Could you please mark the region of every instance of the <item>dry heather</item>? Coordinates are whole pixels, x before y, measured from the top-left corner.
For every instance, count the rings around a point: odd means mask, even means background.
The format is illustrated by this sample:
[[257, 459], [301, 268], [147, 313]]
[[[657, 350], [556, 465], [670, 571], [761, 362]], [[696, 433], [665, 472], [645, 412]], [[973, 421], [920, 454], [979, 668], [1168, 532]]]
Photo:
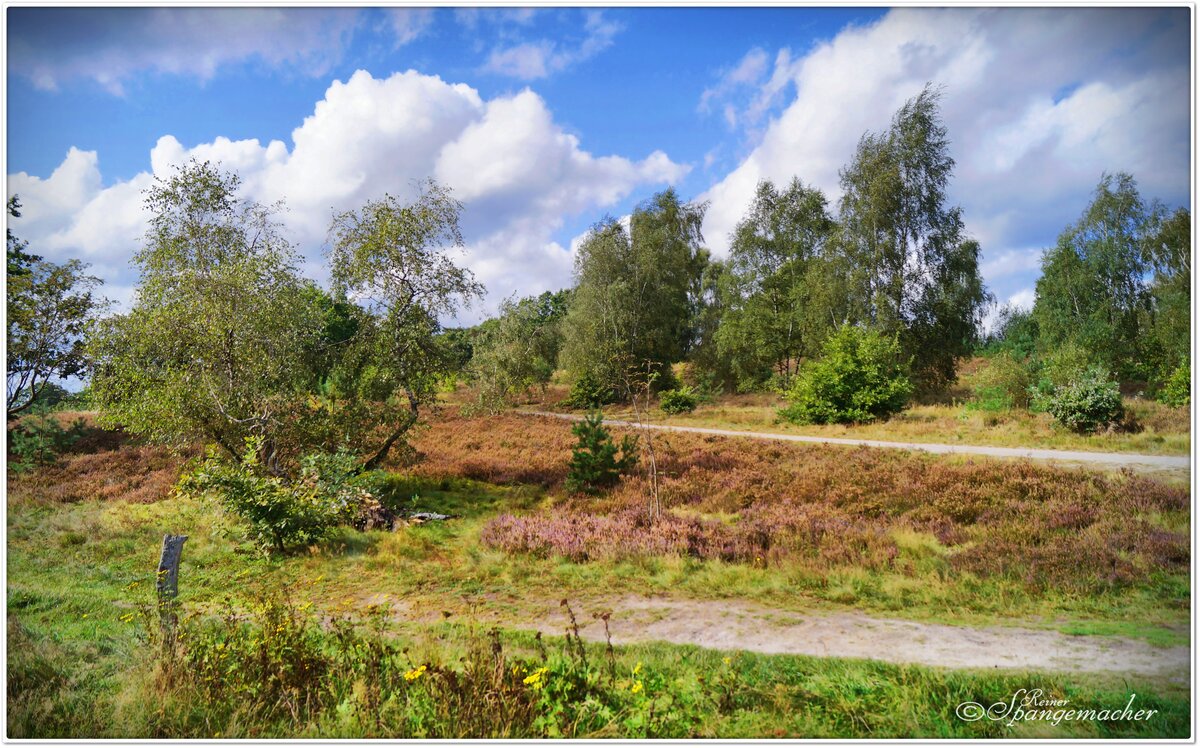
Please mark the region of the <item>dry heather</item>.
[[53, 415], [64, 427], [81, 417], [89, 427], [84, 436], [53, 464], [22, 474], [9, 473], [7, 485], [9, 503], [68, 503], [89, 500], [112, 501], [121, 500], [133, 503], [148, 503], [164, 499], [178, 480], [186, 458], [164, 447], [138, 445], [122, 432], [96, 428], [93, 414], [84, 413], [62, 413]]
[[[688, 434], [657, 435], [665, 517], [652, 521], [647, 512], [648, 483], [641, 474], [626, 478], [612, 494], [601, 498], [564, 498], [551, 510], [523, 516], [501, 515], [484, 527], [483, 542], [500, 549], [583, 560], [669, 554], [769, 565], [791, 560], [819, 570], [843, 566], [900, 570], [922, 558], [941, 559], [951, 569], [1020, 579], [1032, 586], [1089, 589], [1143, 580], [1156, 570], [1185, 573], [1190, 559], [1187, 529], [1188, 490], [1128, 473], [1114, 476], [1013, 461], [954, 461], [882, 450], [780, 444]], [[415, 471], [431, 478], [463, 476], [491, 482], [532, 482], [556, 489], [564, 479], [571, 446], [570, 424], [513, 415], [468, 419], [448, 413], [420, 436], [416, 446], [426, 456]]]

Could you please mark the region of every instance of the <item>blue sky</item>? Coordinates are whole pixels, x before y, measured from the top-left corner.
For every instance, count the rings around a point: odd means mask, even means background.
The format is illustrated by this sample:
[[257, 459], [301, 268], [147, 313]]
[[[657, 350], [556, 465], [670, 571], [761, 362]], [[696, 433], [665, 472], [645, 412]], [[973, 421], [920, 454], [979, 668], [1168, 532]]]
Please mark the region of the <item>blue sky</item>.
[[288, 203], [285, 225], [317, 278], [329, 214], [388, 192], [404, 194], [414, 180], [432, 176], [449, 184], [464, 203], [465, 262], [490, 289], [487, 303], [462, 318], [475, 320], [511, 293], [533, 293], [570, 284], [571, 247], [588, 226], [606, 214], [618, 215], [670, 184], [688, 199], [708, 200], [705, 240], [720, 256], [759, 179], [785, 181], [795, 175], [838, 198], [837, 172], [864, 131], [886, 128], [892, 112], [929, 80], [944, 87], [944, 113], [958, 166], [950, 194], [983, 247], [985, 280], [999, 300], [1030, 304], [1040, 253], [1079, 214], [1104, 170], [1133, 172], [1146, 196], [1177, 206], [1190, 204], [1189, 9], [985, 8], [385, 8], [7, 8], [8, 78], [7, 189], [26, 205], [12, 230], [49, 258], [80, 257], [108, 282], [108, 295], [126, 304], [137, 280], [127, 263], [144, 229], [140, 191], [189, 156], [218, 160], [242, 174], [248, 198]]

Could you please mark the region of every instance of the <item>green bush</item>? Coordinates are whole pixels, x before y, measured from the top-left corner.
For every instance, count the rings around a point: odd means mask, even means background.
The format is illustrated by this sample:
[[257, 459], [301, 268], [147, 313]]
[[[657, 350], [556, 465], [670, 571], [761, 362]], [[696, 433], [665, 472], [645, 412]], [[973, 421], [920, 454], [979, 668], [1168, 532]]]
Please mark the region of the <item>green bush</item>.
[[588, 371], [578, 378], [573, 384], [566, 403], [570, 407], [585, 409], [594, 409], [606, 404], [616, 402], [617, 396], [613, 388], [599, 377]]
[[1103, 367], [1095, 366], [1087, 369], [1066, 385], [1055, 388], [1054, 394], [1050, 401], [1048, 410], [1060, 423], [1076, 432], [1089, 433], [1120, 422], [1124, 414], [1118, 383], [1111, 379]]
[[1164, 383], [1157, 397], [1158, 401], [1173, 407], [1186, 407], [1190, 405], [1190, 390], [1191, 386], [1190, 369], [1190, 362], [1185, 359], [1174, 370]]
[[12, 428], [8, 429], [8, 452], [15, 458], [9, 464], [9, 469], [15, 472], [24, 472], [40, 466], [56, 463], [59, 456], [85, 435], [87, 429], [83, 419], [76, 419], [67, 430], [54, 418], [42, 416], [26, 416], [18, 421]]
[[1008, 350], [1002, 350], [988, 359], [987, 363], [972, 377], [971, 384], [975, 399], [967, 406], [974, 409], [992, 412], [1028, 408], [1030, 400], [1029, 389], [1032, 383], [1032, 377], [1027, 366]]
[[797, 423], [837, 423], [866, 422], [889, 416], [905, 408], [913, 387], [905, 370], [898, 341], [856, 326], [844, 326], [825, 342], [821, 359], [806, 365], [797, 376], [788, 397], [791, 405], [780, 412], [785, 419]]
[[181, 492], [188, 495], [215, 497], [222, 506], [248, 523], [247, 537], [265, 552], [284, 552], [289, 545], [313, 543], [323, 539], [331, 528], [346, 516], [347, 508], [339, 503], [341, 497], [324, 494], [320, 481], [309, 471], [299, 481], [290, 484], [280, 477], [266, 474], [257, 460], [261, 439], [251, 438], [246, 441], [246, 450], [241, 462], [233, 462], [211, 451], [197, 469], [182, 478], [179, 487]]
[[579, 438], [573, 450], [565, 486], [569, 492], [594, 493], [616, 484], [622, 472], [632, 469], [637, 461], [636, 447], [637, 443], [636, 437], [627, 434], [623, 439], [620, 446], [621, 457], [617, 458], [618, 446], [614, 444], [608, 431], [602, 424], [602, 416], [598, 411], [588, 415], [571, 430]]
[[1049, 412], [1056, 390], [1078, 379], [1095, 363], [1087, 350], [1074, 343], [1068, 343], [1057, 348], [1037, 361], [1037, 379], [1028, 387], [1030, 411], [1038, 412]]
[[667, 414], [675, 414], [686, 413], [694, 411], [700, 402], [700, 395], [690, 387], [685, 386], [678, 389], [665, 390], [660, 395], [659, 408]]

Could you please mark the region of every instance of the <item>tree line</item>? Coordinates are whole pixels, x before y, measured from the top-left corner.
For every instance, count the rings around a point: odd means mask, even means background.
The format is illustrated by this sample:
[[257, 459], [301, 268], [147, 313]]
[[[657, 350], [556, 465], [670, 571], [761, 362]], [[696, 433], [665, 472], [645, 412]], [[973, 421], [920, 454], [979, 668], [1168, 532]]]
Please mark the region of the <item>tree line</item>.
[[281, 233], [277, 210], [238, 197], [239, 178], [212, 164], [191, 162], [155, 184], [145, 196], [151, 226], [133, 261], [141, 276], [130, 311], [104, 317], [94, 280], [77, 261], [58, 267], [27, 253], [25, 244], [8, 233], [9, 414], [30, 406], [52, 377], [90, 375], [90, 396], [106, 421], [167, 443], [207, 442], [237, 460], [251, 438], [263, 469], [282, 473], [308, 450], [349, 450], [368, 471], [398, 449], [439, 390], [458, 378], [473, 383], [480, 408], [500, 408], [564, 372], [576, 405], [591, 406], [629, 398], [637, 384], [630, 371], [652, 372], [656, 390], [777, 391], [790, 395], [796, 419], [862, 420], [895, 411], [915, 392], [940, 392], [955, 380], [958, 361], [984, 347], [1041, 371], [1075, 355], [1074, 369], [1099, 366], [1107, 376], [1163, 387], [1190, 356], [1190, 215], [1144, 202], [1128, 174], [1105, 175], [1084, 215], [1045, 253], [1033, 311], [1004, 308], [991, 336], [982, 335], [983, 316], [993, 301], [979, 274], [980, 246], [965, 231], [961, 210], [946, 198], [954, 166], [937, 88], [929, 86], [899, 109], [885, 129], [864, 134], [840, 176], [842, 195], [836, 205], [797, 177], [780, 186], [764, 180], [733, 233], [728, 258], [714, 259], [700, 231], [706, 208], [667, 189], [638, 204], [626, 221], [606, 217], [592, 227], [577, 250], [572, 289], [502, 302], [498, 315], [470, 329], [444, 329], [440, 322], [483, 296], [483, 286], [455, 260], [461, 207], [447, 188], [427, 180], [409, 203], [388, 195], [332, 217], [325, 258], [332, 283], [328, 290], [301, 274], [298, 252]]

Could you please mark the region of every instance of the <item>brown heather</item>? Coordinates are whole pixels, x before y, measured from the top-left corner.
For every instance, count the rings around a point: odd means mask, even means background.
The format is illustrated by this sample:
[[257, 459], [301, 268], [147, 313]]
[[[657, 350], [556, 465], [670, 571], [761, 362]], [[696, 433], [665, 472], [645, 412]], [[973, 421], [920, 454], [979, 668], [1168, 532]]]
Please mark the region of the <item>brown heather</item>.
[[[1186, 573], [1190, 560], [1187, 526], [1188, 490], [1127, 472], [1110, 476], [1078, 469], [1061, 469], [1024, 461], [975, 460], [963, 462], [878, 449], [795, 445], [677, 433], [659, 437], [662, 496], [668, 514], [653, 522], [646, 513], [648, 482], [642, 474], [627, 477], [608, 497], [563, 497], [547, 510], [523, 516], [500, 515], [483, 528], [484, 543], [504, 550], [585, 560], [674, 555], [766, 565], [798, 562], [817, 571], [843, 567], [904, 571], [921, 560], [952, 571], [1015, 578], [1031, 586], [1088, 590], [1143, 580], [1156, 571]], [[512, 414], [468, 419], [446, 411], [415, 443], [424, 456], [414, 471], [429, 478], [462, 476], [495, 483], [538, 483], [560, 493], [573, 440], [569, 423]]]
[[62, 413], [52, 415], [65, 427], [78, 418], [83, 418], [89, 427], [85, 435], [52, 465], [43, 466], [32, 472], [21, 474], [9, 472], [7, 486], [9, 503], [70, 503], [89, 500], [108, 501], [120, 500], [132, 503], [151, 503], [167, 497], [180, 477], [186, 457], [165, 447], [136, 445], [124, 433], [95, 428], [93, 415], [85, 413]]

